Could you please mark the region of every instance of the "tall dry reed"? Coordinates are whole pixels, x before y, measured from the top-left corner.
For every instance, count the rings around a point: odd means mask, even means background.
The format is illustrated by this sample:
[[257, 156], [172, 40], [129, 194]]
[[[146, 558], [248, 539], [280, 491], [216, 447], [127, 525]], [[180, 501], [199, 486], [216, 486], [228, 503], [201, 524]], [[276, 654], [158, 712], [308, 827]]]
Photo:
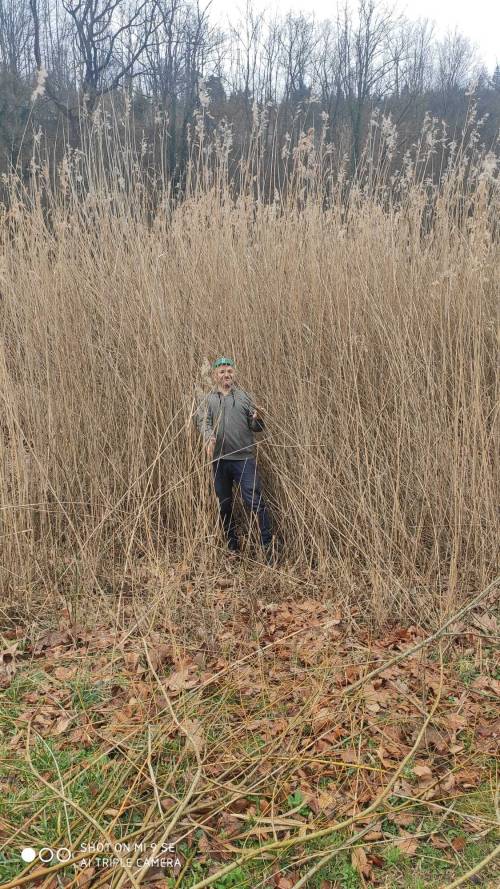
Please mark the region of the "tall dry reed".
[[236, 356], [241, 380], [264, 409], [268, 429], [259, 447], [259, 458], [276, 526], [286, 543], [289, 573], [307, 567], [369, 608], [378, 620], [397, 614], [417, 621], [435, 615], [492, 578], [496, 571], [498, 534], [495, 441], [498, 401], [496, 320], [499, 194], [495, 156], [478, 149], [473, 122], [460, 145], [440, 143], [441, 169], [436, 170], [438, 135], [431, 121], [399, 171], [391, 165], [396, 134], [390, 121], [374, 117], [371, 138], [356, 179], [349, 182], [326, 140], [304, 133], [293, 153], [276, 144], [272, 153], [287, 167], [284, 181], [263, 166], [262, 121], [257, 121], [246, 164], [231, 171], [231, 135], [221, 127], [208, 139], [202, 114], [192, 134], [190, 162], [180, 198], [161, 174], [161, 149], [137, 143], [131, 123], [103, 117], [85, 123], [82, 151], [67, 150], [56, 170], [37, 139], [29, 177], [15, 172], [2, 183], [8, 198], [0, 215], [0, 391], [2, 402], [0, 482], [1, 584], [6, 602], [17, 603], [37, 590], [84, 589], [89, 596], [124, 577], [139, 557], [189, 561], [201, 570], [221, 557], [210, 478], [192, 419], [203, 360], [225, 352]]

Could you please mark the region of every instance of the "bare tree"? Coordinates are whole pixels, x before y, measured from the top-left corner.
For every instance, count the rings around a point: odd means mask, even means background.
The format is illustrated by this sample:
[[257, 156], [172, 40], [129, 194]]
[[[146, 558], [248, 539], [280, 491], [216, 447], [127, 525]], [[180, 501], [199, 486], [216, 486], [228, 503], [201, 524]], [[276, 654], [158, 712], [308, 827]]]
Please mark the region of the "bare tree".
[[340, 59], [338, 51], [339, 44], [336, 25], [327, 19], [320, 27], [317, 48], [314, 61], [314, 79], [318, 87], [323, 107], [327, 115], [328, 126], [332, 135], [336, 127], [343, 98], [342, 80], [340, 66]]
[[166, 104], [177, 92], [179, 76], [182, 65], [184, 20], [187, 13], [187, 7], [184, 0], [153, 0], [150, 15], [157, 17], [157, 26], [153, 37], [145, 50], [145, 56], [146, 62], [144, 74], [144, 79], [154, 100]]
[[156, 104], [168, 113], [168, 169], [173, 172], [176, 164], [178, 100], [185, 56], [184, 45], [186, 17], [189, 13], [184, 0], [153, 0], [152, 15], [156, 15], [158, 22], [154, 37], [145, 51], [146, 65], [143, 79], [150, 94]]
[[427, 18], [416, 22], [405, 23], [405, 57], [402, 64], [400, 74], [400, 84], [402, 93], [414, 96], [422, 96], [431, 89], [432, 84], [433, 68], [432, 50], [434, 26]]
[[458, 91], [464, 89], [472, 77], [477, 66], [477, 57], [475, 49], [470, 40], [455, 30], [453, 33], [449, 32], [442, 41], [437, 44], [437, 85], [443, 101], [443, 113], [446, 113], [450, 97]]
[[[78, 88], [89, 112], [94, 109], [99, 97], [117, 88], [126, 76], [133, 73], [135, 65], [147, 48], [156, 24], [150, 13], [148, 0], [132, 0], [126, 7], [121, 0], [63, 0], [63, 6], [72, 24], [76, 72], [78, 77]], [[36, 64], [39, 70], [45, 67], [42, 52], [39, 0], [30, 0], [34, 31], [34, 52]], [[75, 112], [57, 93], [49, 73], [46, 88], [47, 93], [57, 106], [71, 116]], [[127, 45], [133, 51], [125, 52]]]
[[[302, 128], [328, 126], [331, 139], [343, 155], [350, 152], [353, 171], [359, 165], [370, 111], [382, 104], [398, 128], [397, 150], [416, 139], [426, 110], [442, 115], [453, 130], [462, 127], [467, 104], [463, 88], [474, 76], [485, 108], [495, 104], [500, 80], [497, 72], [493, 79], [478, 67], [474, 49], [467, 38], [455, 32], [436, 43], [429, 21], [408, 21], [384, 4], [394, 0], [357, 0], [355, 9], [348, 0], [333, 21], [317, 23], [311, 15], [262, 13], [260, 0], [245, 0], [242, 11], [224, 33], [212, 17], [212, 0], [0, 0], [0, 144], [6, 157], [11, 157], [16, 133], [24, 134], [28, 119], [54, 137], [59, 123], [54, 107], [68, 115], [70, 139], [79, 142], [79, 111], [83, 104], [92, 112], [101, 96], [124, 86], [134, 95], [135, 122], [148, 128], [159, 110], [168, 122], [158, 143], [164, 170], [176, 177], [182, 174], [188, 154], [190, 126], [200, 105], [205, 107], [203, 132], [208, 132], [223, 120], [233, 128], [233, 159], [236, 167], [254, 123], [253, 102], [259, 106], [258, 138], [270, 154], [265, 160], [268, 170], [282, 158], [279, 139], [286, 129], [290, 134], [288, 149], [292, 148]], [[45, 100], [30, 106], [31, 97], [45, 95]], [[38, 69], [37, 85], [33, 91], [34, 68]]]
[[211, 26], [208, 16], [209, 3], [203, 8], [197, 3], [191, 3], [186, 0], [151, 0], [151, 15], [156, 23], [153, 36], [145, 50], [145, 61], [142, 79], [149, 94], [156, 105], [168, 114], [168, 168], [172, 174], [177, 165], [178, 150], [181, 146], [181, 163], [185, 154], [184, 147], [179, 145], [185, 137], [187, 127], [198, 101], [200, 80], [213, 71], [220, 73], [221, 61], [220, 57], [222, 37], [219, 30]]
[[257, 98], [260, 82], [259, 72], [260, 52], [263, 37], [264, 17], [263, 13], [256, 14], [251, 0], [246, 0], [245, 9], [241, 19], [235, 25], [230, 27], [230, 87], [233, 94], [237, 94], [243, 101], [246, 117], [247, 126], [251, 127], [251, 117], [252, 101]]
[[261, 90], [259, 98], [263, 104], [268, 102], [277, 103], [278, 97], [279, 61], [280, 42], [281, 24], [276, 14], [271, 21], [266, 23], [266, 29], [261, 46], [261, 78], [260, 80]]
[[398, 24], [393, 12], [383, 7], [378, 8], [373, 0], [359, 0], [356, 24], [352, 22], [347, 6], [344, 7], [342, 18], [338, 20], [337, 34], [340, 75], [343, 89], [349, 108], [352, 127], [352, 164], [355, 169], [359, 160], [361, 148], [363, 112], [368, 100], [373, 99], [378, 100], [387, 89], [387, 78], [394, 66], [394, 59], [390, 49], [390, 38]]
[[211, 25], [209, 15], [210, 0], [206, 6], [202, 7], [198, 1], [188, 8], [188, 14], [184, 21], [182, 33], [183, 53], [182, 75], [180, 85], [180, 99], [182, 103], [182, 121], [180, 139], [179, 168], [184, 170], [187, 158], [187, 130], [193, 119], [193, 113], [199, 104], [200, 88], [201, 82], [209, 71], [213, 58], [217, 58], [217, 53], [221, 40], [221, 33], [219, 29]]
[[[426, 20], [413, 22], [402, 19], [395, 28], [391, 29], [388, 35], [388, 44], [389, 56], [392, 60], [392, 66], [388, 72], [385, 87], [385, 101], [394, 113], [394, 124], [399, 129], [403, 120], [413, 112], [417, 129], [421, 122], [422, 101], [431, 84], [433, 75], [432, 34], [433, 26]], [[399, 144], [403, 145], [410, 138], [415, 138], [418, 133], [414, 132], [412, 137], [408, 131]]]
[[288, 14], [285, 19], [281, 37], [281, 62], [284, 74], [284, 100], [287, 104], [290, 100], [293, 106], [310, 95], [314, 52], [318, 38], [313, 19], [302, 14], [295, 16]]
[[18, 77], [27, 76], [30, 72], [30, 51], [33, 30], [29, 4], [26, 0], [0, 0], [0, 66], [11, 75]]

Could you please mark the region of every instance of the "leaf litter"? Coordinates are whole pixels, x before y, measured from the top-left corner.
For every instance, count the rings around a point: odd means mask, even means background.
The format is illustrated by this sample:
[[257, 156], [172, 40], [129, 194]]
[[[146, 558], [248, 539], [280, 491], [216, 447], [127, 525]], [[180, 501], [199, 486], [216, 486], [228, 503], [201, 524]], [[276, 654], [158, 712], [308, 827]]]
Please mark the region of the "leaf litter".
[[[498, 651], [487, 649], [464, 621], [447, 642], [445, 676], [441, 675], [434, 645], [387, 667], [392, 653], [409, 651], [426, 634], [422, 627], [391, 626], [376, 639], [340, 610], [308, 596], [269, 603], [259, 600], [252, 611], [232, 592], [229, 616], [218, 628], [218, 647], [184, 637], [172, 622], [167, 635], [152, 627], [146, 632], [100, 625], [89, 628], [73, 623], [68, 612], [62, 614], [59, 625], [11, 642], [7, 632], [0, 662], [1, 689], [4, 697], [19, 678], [36, 670], [37, 680], [16, 695], [18, 707], [4, 745], [14, 762], [24, 755], [28, 736], [50, 740], [60, 753], [90, 750], [89, 762], [105, 757], [107, 771], [116, 774], [122, 802], [115, 804], [111, 790], [96, 817], [117, 840], [128, 836], [139, 818], [139, 836], [156, 843], [165, 812], [180, 810], [174, 837], [183, 844], [182, 865], [195, 853], [199, 863], [210, 863], [213, 875], [250, 842], [299, 840], [293, 855], [305, 855], [307, 835], [345, 817], [360, 820], [404, 759], [411, 755], [425, 715], [440, 696], [435, 715], [375, 821], [367, 824], [363, 844], [352, 847], [351, 865], [365, 882], [382, 885], [385, 860], [379, 849], [393, 846], [404, 858], [418, 855], [426, 839], [421, 830], [429, 813], [440, 813], [442, 834], [452, 824], [463, 832], [451, 841], [433, 831], [430, 842], [452, 866], [473, 837], [495, 829], [493, 818], [466, 811], [457, 815], [455, 805], [489, 781], [500, 738], [498, 707]], [[22, 827], [23, 803], [16, 807], [17, 822], [0, 821], [0, 840], [4, 846], [16, 830], [35, 843], [41, 828], [29, 820], [38, 799], [40, 819], [48, 803], [39, 789], [25, 806], [26, 827]], [[274, 872], [270, 853], [264, 885], [293, 886], [290, 875]], [[474, 680], [465, 684], [456, 665], [466, 656], [478, 665]], [[474, 623], [492, 632], [496, 626], [489, 613], [474, 614]], [[376, 667], [379, 673], [350, 694], [348, 689]], [[91, 884], [103, 884], [103, 873], [87, 872]], [[87, 823], [83, 833], [97, 842], [100, 834]], [[226, 586], [222, 582], [220, 608], [227, 611]], [[79, 767], [72, 765], [65, 779], [72, 782]], [[183, 811], [182, 802], [190, 786], [195, 788]]]

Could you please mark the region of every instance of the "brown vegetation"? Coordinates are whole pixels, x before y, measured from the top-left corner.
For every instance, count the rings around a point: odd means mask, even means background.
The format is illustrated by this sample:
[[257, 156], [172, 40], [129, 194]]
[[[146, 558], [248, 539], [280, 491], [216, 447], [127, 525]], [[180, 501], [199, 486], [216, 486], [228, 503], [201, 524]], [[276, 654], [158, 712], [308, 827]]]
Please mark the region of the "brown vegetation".
[[202, 573], [222, 557], [214, 537], [215, 513], [207, 467], [191, 420], [203, 360], [220, 352], [236, 355], [242, 380], [264, 410], [268, 428], [259, 455], [276, 524], [286, 543], [288, 570], [313, 570], [344, 596], [365, 602], [378, 620], [394, 615], [431, 620], [459, 598], [486, 585], [496, 574], [498, 529], [494, 446], [497, 414], [495, 302], [498, 290], [498, 186], [495, 157], [477, 149], [472, 111], [465, 141], [451, 150], [451, 160], [436, 186], [430, 180], [438, 134], [429, 127], [396, 176], [389, 173], [394, 134], [390, 121], [374, 118], [378, 146], [369, 144], [354, 181], [335, 166], [328, 145], [304, 133], [291, 159], [288, 177], [271, 203], [259, 200], [259, 121], [236, 189], [227, 172], [230, 138], [204, 136], [204, 114], [198, 115], [183, 201], [174, 201], [169, 180], [145, 175], [129, 131], [97, 120], [86, 131], [83, 153], [67, 153], [55, 175], [38, 145], [28, 187], [14, 175], [4, 182], [10, 196], [0, 218], [2, 457], [0, 483], [3, 594], [19, 601], [22, 591], [99, 591], [123, 581], [135, 560], [187, 560]]

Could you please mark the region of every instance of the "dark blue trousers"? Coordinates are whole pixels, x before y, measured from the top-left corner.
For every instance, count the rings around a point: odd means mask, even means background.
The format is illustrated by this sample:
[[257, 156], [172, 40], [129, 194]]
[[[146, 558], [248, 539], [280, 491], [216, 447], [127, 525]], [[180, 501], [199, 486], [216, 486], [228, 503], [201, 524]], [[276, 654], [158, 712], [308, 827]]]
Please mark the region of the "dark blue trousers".
[[215, 492], [218, 500], [220, 515], [230, 551], [236, 551], [239, 547], [233, 513], [233, 483], [239, 486], [244, 503], [257, 515], [262, 546], [267, 547], [272, 542], [272, 535], [269, 515], [263, 498], [255, 459], [237, 460], [222, 459], [212, 462], [214, 480]]

